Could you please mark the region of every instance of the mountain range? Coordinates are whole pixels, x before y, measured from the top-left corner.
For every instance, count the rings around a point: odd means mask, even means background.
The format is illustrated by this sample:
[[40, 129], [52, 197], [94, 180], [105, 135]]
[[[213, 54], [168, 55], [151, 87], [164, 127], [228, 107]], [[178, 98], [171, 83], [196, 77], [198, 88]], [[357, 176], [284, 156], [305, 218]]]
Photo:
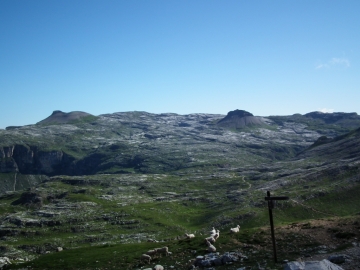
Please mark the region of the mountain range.
[[[256, 169], [259, 165], [267, 167], [278, 166], [274, 162], [304, 159], [326, 159], [337, 160], [339, 164], [344, 158], [358, 157], [357, 141], [353, 142], [360, 126], [360, 116], [355, 113], [330, 113], [312, 112], [304, 115], [276, 116], [260, 117], [243, 110], [235, 110], [229, 112], [226, 116], [217, 114], [198, 114], [180, 115], [172, 113], [154, 114], [143, 112], [123, 112], [94, 116], [88, 113], [78, 111], [67, 113], [55, 111], [48, 117], [33, 125], [18, 127], [10, 127], [0, 131], [0, 179], [3, 183], [1, 191], [22, 189], [37, 183], [48, 177], [59, 175], [81, 175], [131, 173], [190, 173], [202, 170], [213, 170], [226, 168], [230, 170], [237, 168], [241, 170], [251, 167], [248, 171], [249, 177], [268, 177]], [[276, 179], [275, 174], [271, 179]], [[344, 141], [350, 141], [347, 145]]]
[[[182, 270], [192, 255], [207, 255], [203, 238], [213, 226], [221, 231], [219, 240], [214, 244], [219, 252], [241, 251], [247, 260], [240, 262], [243, 267], [260, 267], [260, 263], [275, 269], [283, 269], [281, 265], [271, 263], [271, 243], [268, 228], [268, 206], [264, 198], [269, 191], [273, 195], [286, 195], [290, 200], [277, 203], [274, 210], [276, 226], [282, 226], [279, 235], [279, 256], [288, 259], [304, 258], [316, 253], [333, 252], [347, 248], [359, 239], [360, 189], [360, 116], [355, 113], [328, 113], [314, 112], [281, 116], [256, 116], [244, 110], [230, 111], [227, 115], [202, 113], [183, 115], [172, 113], [120, 112], [95, 116], [85, 112], [76, 111], [67, 113], [58, 110], [36, 124], [18, 127], [12, 126], [0, 131], [0, 255], [9, 258], [14, 268], [31, 267], [35, 269], [109, 269], [139, 269], [146, 265], [138, 259], [146, 250], [165, 245], [173, 252], [172, 256], [155, 258], [154, 262], [171, 266], [176, 262]], [[240, 234], [230, 234], [229, 229], [241, 225]], [[184, 233], [195, 233], [195, 240], [184, 237]], [[223, 265], [223, 269], [238, 269], [230, 265]], [[360, 258], [352, 260], [355, 266]]]

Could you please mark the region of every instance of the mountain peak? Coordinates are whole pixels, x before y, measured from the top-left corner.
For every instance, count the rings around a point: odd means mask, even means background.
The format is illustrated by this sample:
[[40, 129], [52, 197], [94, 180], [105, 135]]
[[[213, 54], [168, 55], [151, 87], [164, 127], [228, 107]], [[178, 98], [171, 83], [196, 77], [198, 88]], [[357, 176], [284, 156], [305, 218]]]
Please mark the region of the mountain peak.
[[262, 119], [261, 117], [257, 117], [255, 116], [251, 113], [244, 110], [240, 110], [236, 109], [236, 110], [228, 112], [227, 116], [220, 120], [217, 124], [219, 126], [227, 128], [235, 128], [237, 129], [246, 127], [251, 126], [261, 126], [265, 125], [265, 123]]
[[60, 110], [54, 110], [52, 114], [50, 115], [64, 114], [66, 114]]
[[243, 110], [236, 109], [236, 110], [228, 112], [227, 117], [233, 117], [231, 116], [241, 117], [250, 116], [254, 116], [253, 114], [247, 111]]
[[60, 110], [54, 110], [52, 114], [50, 116], [43, 120], [37, 123], [38, 124], [65, 124], [71, 121], [80, 119], [81, 118], [88, 116], [92, 116], [91, 114], [84, 112], [78, 111], [74, 111], [67, 113]]

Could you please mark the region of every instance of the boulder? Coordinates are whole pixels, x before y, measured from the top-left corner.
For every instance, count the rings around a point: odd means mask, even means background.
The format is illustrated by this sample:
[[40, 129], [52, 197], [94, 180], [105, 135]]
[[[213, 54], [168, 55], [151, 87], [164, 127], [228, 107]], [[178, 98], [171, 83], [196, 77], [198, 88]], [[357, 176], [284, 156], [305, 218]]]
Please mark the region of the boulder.
[[223, 265], [223, 263], [221, 259], [222, 258], [217, 258], [213, 260], [212, 261], [212, 262], [214, 266], [218, 266]]
[[344, 263], [346, 260], [347, 256], [342, 254], [338, 254], [340, 255], [332, 255], [328, 257], [328, 260], [333, 263], [338, 264]]
[[8, 257], [0, 257], [0, 269], [3, 269], [1, 268], [8, 264], [12, 264], [11, 263]]
[[12, 203], [13, 205], [17, 205], [20, 204], [29, 206], [30, 205], [37, 205], [42, 206], [43, 202], [43, 199], [41, 194], [30, 190], [22, 193], [20, 198]]
[[333, 263], [326, 259], [325, 259], [321, 261], [317, 261], [297, 262], [289, 262], [284, 266], [284, 270], [344, 270], [343, 268]]
[[203, 260], [198, 263], [199, 266], [204, 267], [208, 267], [212, 266], [211, 260], [206, 260], [208, 259], [204, 260]]
[[284, 270], [304, 270], [305, 268], [305, 263], [303, 262], [292, 261], [294, 262], [289, 262], [284, 266]]
[[238, 260], [235, 256], [228, 254], [224, 254], [221, 258], [223, 264], [228, 264], [226, 263], [234, 262]]

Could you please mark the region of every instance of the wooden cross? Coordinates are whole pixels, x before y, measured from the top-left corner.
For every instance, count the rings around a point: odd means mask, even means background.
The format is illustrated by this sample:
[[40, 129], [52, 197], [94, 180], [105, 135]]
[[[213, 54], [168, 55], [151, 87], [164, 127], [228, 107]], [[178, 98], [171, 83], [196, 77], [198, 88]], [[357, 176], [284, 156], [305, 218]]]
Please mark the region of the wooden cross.
[[273, 246], [274, 256], [274, 262], [277, 263], [276, 244], [275, 238], [274, 229], [273, 219], [272, 210], [275, 206], [275, 201], [280, 200], [287, 200], [290, 198], [286, 196], [277, 196], [271, 197], [270, 195], [270, 191], [267, 191], [267, 197], [265, 197], [265, 200], [268, 201], [269, 216], [270, 218], [271, 233]]

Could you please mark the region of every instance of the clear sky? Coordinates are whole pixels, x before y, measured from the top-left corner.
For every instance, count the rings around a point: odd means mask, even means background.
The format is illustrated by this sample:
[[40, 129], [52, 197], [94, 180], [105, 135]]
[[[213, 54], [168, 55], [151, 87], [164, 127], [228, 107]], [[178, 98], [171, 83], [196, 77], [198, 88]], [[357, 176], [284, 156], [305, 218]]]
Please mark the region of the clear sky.
[[180, 114], [199, 113], [223, 113], [240, 108], [259, 116], [301, 114], [321, 110], [325, 112], [360, 112], [360, 0], [242, 0], [68, 0], [55, 1], [45, 0], [0, 0], [0, 97], [1, 105], [0, 127], [34, 124], [47, 117], [56, 109], [66, 112], [83, 111], [96, 115], [108, 113], [131, 111], [145, 111], [153, 113], [171, 112]]

